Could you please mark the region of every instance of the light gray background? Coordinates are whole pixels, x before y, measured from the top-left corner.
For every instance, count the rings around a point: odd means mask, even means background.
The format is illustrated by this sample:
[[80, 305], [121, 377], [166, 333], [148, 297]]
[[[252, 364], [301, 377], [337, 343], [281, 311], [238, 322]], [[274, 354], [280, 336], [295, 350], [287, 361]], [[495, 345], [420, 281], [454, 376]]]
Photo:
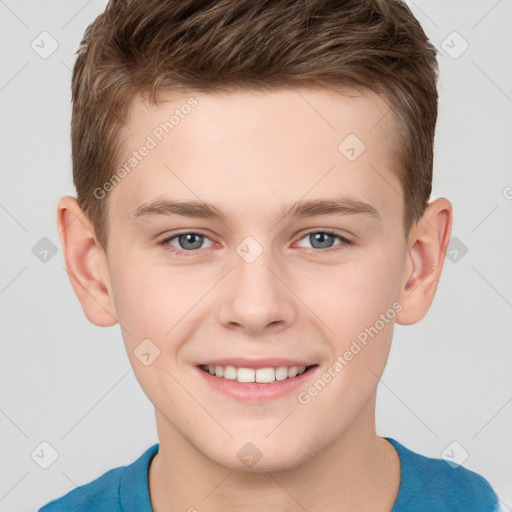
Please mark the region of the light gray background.
[[[113, 468], [131, 462], [157, 440], [152, 406], [136, 382], [123, 346], [119, 327], [100, 328], [88, 323], [68, 281], [55, 224], [55, 205], [60, 196], [74, 193], [71, 176], [69, 132], [71, 71], [75, 52], [87, 25], [105, 8], [105, 0], [0, 1], [0, 34], [2, 59], [0, 68], [1, 152], [0, 222], [2, 237], [0, 276], [1, 340], [0, 373], [0, 511], [30, 511]], [[512, 2], [508, 0], [418, 0], [407, 2], [440, 52], [440, 115], [437, 134], [433, 198], [445, 196], [454, 203], [454, 234], [461, 242], [450, 247], [452, 261], [447, 259], [435, 300], [426, 318], [415, 326], [397, 326], [390, 359], [378, 389], [377, 428], [379, 435], [393, 437], [411, 449], [432, 457], [440, 457], [454, 440], [457, 457], [463, 448], [470, 455], [463, 465], [484, 475], [501, 497], [505, 510], [512, 510], [512, 147]], [[58, 247], [58, 252], [43, 263], [31, 250], [45, 236]], [[55, 52], [43, 59], [30, 45], [39, 44], [40, 52], [51, 49], [49, 36], [38, 36], [45, 30], [59, 43]], [[51, 450], [39, 445], [46, 440], [59, 454], [48, 470], [38, 464], [50, 461]], [[470, 45], [459, 57], [465, 41]]]

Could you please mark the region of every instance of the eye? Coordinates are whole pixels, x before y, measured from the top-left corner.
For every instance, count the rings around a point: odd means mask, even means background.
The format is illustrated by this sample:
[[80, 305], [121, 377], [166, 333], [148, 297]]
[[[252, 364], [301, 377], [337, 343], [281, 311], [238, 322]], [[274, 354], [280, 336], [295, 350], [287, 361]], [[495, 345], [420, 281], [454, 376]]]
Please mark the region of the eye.
[[[165, 250], [170, 252], [179, 256], [194, 256], [201, 249], [212, 247], [214, 244], [209, 237], [202, 233], [194, 231], [188, 231], [174, 234], [166, 238], [159, 243]], [[311, 252], [315, 254], [340, 250], [354, 243], [345, 237], [334, 232], [322, 230], [316, 230], [305, 234], [300, 240], [307, 240], [310, 244]], [[210, 245], [203, 247], [205, 240], [209, 241]], [[337, 238], [341, 243], [332, 245]]]
[[[201, 247], [205, 240], [211, 240], [205, 235], [201, 233], [193, 231], [189, 231], [187, 232], [177, 233], [163, 240], [159, 244], [164, 247], [164, 249], [176, 254], [186, 256], [196, 254], [194, 252], [204, 247]], [[172, 242], [175, 242], [174, 246]], [[210, 247], [214, 244], [212, 243]]]
[[[305, 240], [309, 242], [312, 249], [315, 249], [313, 253], [333, 252], [342, 249], [346, 246], [354, 244], [353, 242], [345, 237], [334, 232], [328, 231], [311, 231], [301, 238], [301, 240]], [[341, 243], [333, 246], [335, 239], [341, 240]]]

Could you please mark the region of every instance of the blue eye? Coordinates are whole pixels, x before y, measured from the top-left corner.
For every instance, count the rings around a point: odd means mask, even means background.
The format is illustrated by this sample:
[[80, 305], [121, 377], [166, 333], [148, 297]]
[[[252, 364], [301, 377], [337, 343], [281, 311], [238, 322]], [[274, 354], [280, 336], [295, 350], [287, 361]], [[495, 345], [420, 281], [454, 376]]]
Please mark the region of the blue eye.
[[[209, 239], [206, 235], [196, 232], [190, 231], [176, 234], [163, 240], [160, 244], [167, 250], [174, 253], [187, 256], [190, 255], [189, 253], [195, 254], [198, 249], [200, 249], [205, 239]], [[176, 246], [170, 245], [175, 239], [180, 246], [176, 249]]]
[[307, 239], [312, 246], [312, 248], [319, 249], [328, 249], [332, 247], [335, 239], [338, 238], [343, 238], [338, 235], [328, 232], [319, 231], [315, 232], [311, 232], [302, 239]]
[[[170, 252], [179, 256], [194, 256], [202, 248], [212, 247], [213, 243], [209, 237], [199, 232], [191, 231], [178, 233], [166, 238], [159, 243], [165, 250]], [[311, 245], [311, 253], [315, 254], [328, 252], [332, 253], [353, 244], [353, 242], [345, 237], [333, 232], [318, 230], [316, 231], [310, 231], [300, 238], [300, 240], [307, 239]], [[206, 240], [210, 240], [210, 245], [207, 247], [201, 247]], [[341, 242], [337, 244], [333, 244], [337, 238]], [[178, 245], [172, 244], [176, 241]]]
[[[300, 240], [306, 239], [310, 244], [311, 250], [309, 252], [314, 255], [329, 253], [331, 254], [337, 251], [345, 249], [346, 247], [354, 244], [354, 242], [345, 237], [334, 232], [322, 230], [317, 230], [315, 231], [311, 231], [305, 234]], [[334, 239], [337, 239], [341, 242], [333, 246]]]
[[203, 242], [205, 238], [203, 235], [195, 233], [188, 233], [182, 234], [177, 236], [177, 240], [181, 248], [194, 250], [199, 249]]

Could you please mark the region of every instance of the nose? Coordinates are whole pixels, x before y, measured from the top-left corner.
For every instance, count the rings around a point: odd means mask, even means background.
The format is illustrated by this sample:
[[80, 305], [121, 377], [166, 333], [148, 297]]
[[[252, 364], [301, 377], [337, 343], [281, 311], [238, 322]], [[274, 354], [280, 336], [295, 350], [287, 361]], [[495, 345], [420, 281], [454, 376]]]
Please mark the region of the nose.
[[278, 265], [270, 251], [264, 251], [256, 260], [249, 263], [237, 254], [234, 255], [234, 268], [229, 274], [218, 311], [218, 320], [226, 328], [243, 332], [248, 336], [257, 337], [268, 331], [276, 333], [292, 325], [297, 315], [297, 306], [295, 296], [286, 278], [286, 270], [282, 265]]

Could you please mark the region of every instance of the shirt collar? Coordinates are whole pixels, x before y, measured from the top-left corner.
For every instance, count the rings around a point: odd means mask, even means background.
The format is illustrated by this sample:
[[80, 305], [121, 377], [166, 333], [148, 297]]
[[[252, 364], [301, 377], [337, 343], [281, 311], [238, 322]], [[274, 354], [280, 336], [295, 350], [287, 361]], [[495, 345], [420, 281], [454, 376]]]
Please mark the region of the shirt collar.
[[124, 512], [153, 512], [150, 499], [149, 492], [148, 472], [151, 461], [158, 452], [159, 448], [159, 443], [152, 446], [145, 452], [133, 463], [128, 466], [121, 480], [119, 487], [119, 501]]

